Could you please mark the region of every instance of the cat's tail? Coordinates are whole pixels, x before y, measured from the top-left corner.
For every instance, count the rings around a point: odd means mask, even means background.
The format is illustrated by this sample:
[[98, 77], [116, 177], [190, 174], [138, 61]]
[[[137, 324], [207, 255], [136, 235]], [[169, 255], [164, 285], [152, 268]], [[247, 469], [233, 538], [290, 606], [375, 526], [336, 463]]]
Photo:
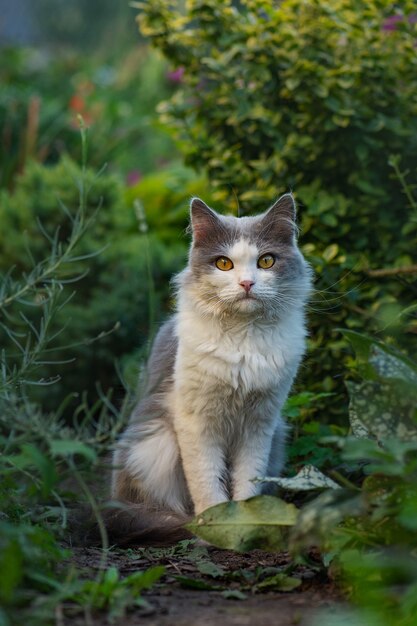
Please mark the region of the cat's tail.
[[136, 544], [168, 545], [184, 539], [191, 538], [192, 534], [184, 526], [192, 518], [169, 511], [147, 509], [146, 504], [128, 503], [123, 503], [122, 508], [107, 509], [104, 513], [104, 519], [110, 543], [115, 543], [121, 546]]
[[91, 546], [102, 544], [102, 529], [100, 533], [100, 524], [103, 524], [106, 531], [109, 544], [122, 547], [133, 546], [167, 546], [181, 540], [193, 538], [193, 534], [183, 526], [192, 519], [173, 512], [148, 508], [145, 504], [124, 502], [105, 508], [98, 516], [84, 510], [76, 515], [76, 522], [72, 524], [72, 538], [74, 543]]

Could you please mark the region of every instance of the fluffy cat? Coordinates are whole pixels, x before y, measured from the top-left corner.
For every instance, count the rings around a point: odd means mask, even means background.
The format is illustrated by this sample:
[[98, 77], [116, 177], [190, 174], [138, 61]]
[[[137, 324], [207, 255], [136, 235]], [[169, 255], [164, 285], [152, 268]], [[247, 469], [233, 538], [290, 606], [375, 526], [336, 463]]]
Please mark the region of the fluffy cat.
[[305, 348], [304, 307], [311, 288], [311, 271], [296, 244], [295, 205], [292, 194], [286, 194], [261, 216], [237, 218], [219, 215], [198, 198], [191, 201], [191, 221], [192, 243], [187, 267], [175, 278], [177, 293], [177, 311], [161, 328], [155, 340], [147, 367], [144, 392], [115, 451], [112, 498], [126, 505], [110, 515], [109, 534], [121, 543], [132, 537], [169, 539], [188, 517], [224, 501], [246, 499], [259, 493], [262, 488], [251, 480], [258, 476], [278, 474], [283, 466], [286, 428], [279, 411], [287, 397]]

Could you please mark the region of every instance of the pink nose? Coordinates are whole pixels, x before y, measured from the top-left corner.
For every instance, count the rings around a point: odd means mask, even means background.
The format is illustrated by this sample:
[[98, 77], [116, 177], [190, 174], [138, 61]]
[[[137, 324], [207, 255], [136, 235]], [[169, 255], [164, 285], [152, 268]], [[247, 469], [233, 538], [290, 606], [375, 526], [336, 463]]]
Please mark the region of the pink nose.
[[247, 294], [250, 290], [254, 284], [254, 282], [249, 280], [244, 280], [239, 283], [245, 290]]

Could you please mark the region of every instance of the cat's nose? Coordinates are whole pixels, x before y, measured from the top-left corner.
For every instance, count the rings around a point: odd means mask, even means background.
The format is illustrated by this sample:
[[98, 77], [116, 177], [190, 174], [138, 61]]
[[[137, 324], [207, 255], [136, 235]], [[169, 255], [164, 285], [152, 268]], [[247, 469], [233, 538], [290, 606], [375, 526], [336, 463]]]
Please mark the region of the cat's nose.
[[254, 284], [254, 282], [249, 280], [244, 280], [239, 283], [245, 290], [247, 294], [249, 292]]

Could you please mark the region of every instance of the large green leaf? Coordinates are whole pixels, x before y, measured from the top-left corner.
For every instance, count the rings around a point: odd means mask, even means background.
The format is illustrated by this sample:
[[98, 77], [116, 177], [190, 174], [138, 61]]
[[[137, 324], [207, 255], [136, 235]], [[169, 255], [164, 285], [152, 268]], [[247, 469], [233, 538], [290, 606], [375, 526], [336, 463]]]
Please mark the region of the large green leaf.
[[400, 357], [386, 351], [385, 346], [383, 349], [379, 344], [371, 347], [371, 352], [369, 358], [369, 362], [374, 368], [380, 378], [390, 380], [398, 380], [417, 388], [417, 369], [411, 366], [410, 361], [404, 357]]
[[395, 436], [402, 440], [412, 440], [417, 439], [416, 402], [415, 393], [408, 387], [401, 385], [396, 381], [382, 383], [371, 381], [365, 381], [361, 383], [347, 382], [350, 399], [349, 412], [353, 433], [358, 436], [373, 436], [379, 441]]
[[298, 511], [295, 506], [273, 496], [257, 496], [246, 501], [235, 501], [222, 503], [205, 511], [186, 526], [197, 536], [221, 548], [232, 549], [243, 552], [254, 549], [275, 550], [287, 549], [288, 544], [287, 539], [289, 527], [295, 523]]
[[417, 364], [391, 346], [367, 335], [350, 330], [343, 329], [341, 332], [350, 342], [355, 351], [358, 360], [361, 366], [361, 370], [363, 374], [368, 373], [368, 378], [394, 378], [417, 385]]

